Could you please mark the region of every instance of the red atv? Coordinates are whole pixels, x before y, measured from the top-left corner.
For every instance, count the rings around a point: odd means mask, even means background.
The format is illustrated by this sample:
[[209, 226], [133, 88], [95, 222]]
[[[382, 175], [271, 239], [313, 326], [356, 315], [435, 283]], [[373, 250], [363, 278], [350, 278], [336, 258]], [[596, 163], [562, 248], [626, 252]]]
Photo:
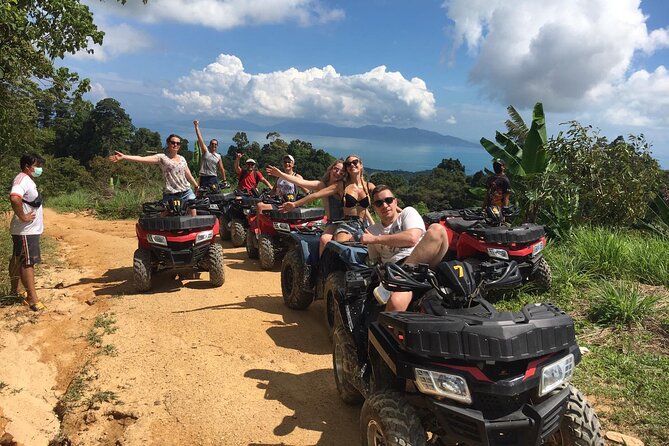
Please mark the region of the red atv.
[[[289, 212], [283, 213], [275, 209], [265, 210], [258, 216], [255, 206], [247, 217], [249, 226], [246, 238], [247, 255], [252, 259], [258, 258], [262, 269], [267, 270], [273, 269], [277, 261], [281, 259], [289, 248], [295, 243], [290, 234], [312, 229], [325, 224], [325, 214], [323, 208], [297, 208]], [[268, 204], [279, 205], [286, 201], [294, 201], [294, 197], [290, 196], [284, 197], [270, 196], [265, 194], [261, 197], [263, 202]]]
[[544, 291], [550, 289], [552, 280], [550, 267], [541, 254], [546, 244], [544, 226], [528, 223], [512, 226], [504, 221], [517, 214], [515, 209], [491, 206], [485, 209], [449, 210], [429, 213], [424, 216], [426, 225], [438, 223], [444, 226], [448, 234], [449, 248], [446, 259], [477, 259], [516, 260], [524, 282], [532, 282], [537, 289]]
[[223, 252], [222, 246], [214, 241], [219, 232], [219, 224], [216, 215], [202, 215], [192, 216], [186, 215], [190, 209], [196, 208], [199, 213], [207, 213], [210, 205], [208, 198], [192, 200], [173, 200], [166, 203], [161, 201], [143, 204], [143, 213], [135, 227], [138, 240], [138, 249], [134, 252], [133, 271], [135, 287], [140, 291], [147, 291], [151, 286], [151, 275], [165, 269], [184, 270], [191, 274], [200, 270], [209, 271], [211, 285], [218, 287], [225, 282]]

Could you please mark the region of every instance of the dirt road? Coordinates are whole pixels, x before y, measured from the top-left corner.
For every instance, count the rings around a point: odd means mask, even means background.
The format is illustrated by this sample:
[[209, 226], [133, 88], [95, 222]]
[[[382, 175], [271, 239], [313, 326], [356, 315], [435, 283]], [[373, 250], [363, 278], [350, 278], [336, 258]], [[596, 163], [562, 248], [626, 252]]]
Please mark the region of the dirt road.
[[210, 288], [205, 272], [199, 280], [179, 280], [165, 274], [156, 276], [152, 291], [136, 295], [132, 285], [132, 255], [136, 245], [133, 221], [99, 221], [86, 216], [45, 211], [46, 234], [57, 241], [56, 255], [50, 257], [37, 281], [38, 291], [49, 309], [37, 316], [18, 306], [0, 307], [0, 434], [22, 445], [70, 444], [79, 445], [357, 445], [359, 408], [346, 406], [338, 399], [332, 375], [330, 345], [322, 323], [322, 302], [317, 302], [306, 312], [290, 311], [281, 300], [279, 271], [265, 272], [240, 249], [225, 243], [226, 281], [222, 288]]

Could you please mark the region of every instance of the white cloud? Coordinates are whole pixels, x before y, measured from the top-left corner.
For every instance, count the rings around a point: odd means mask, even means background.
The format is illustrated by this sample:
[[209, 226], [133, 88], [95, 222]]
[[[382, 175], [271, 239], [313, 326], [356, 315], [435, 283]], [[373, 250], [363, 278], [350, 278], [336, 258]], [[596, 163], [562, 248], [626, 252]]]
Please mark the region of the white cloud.
[[129, 16], [150, 23], [169, 21], [200, 25], [220, 30], [225, 30], [242, 26], [252, 25], [275, 24], [289, 22], [297, 23], [302, 26], [306, 26], [340, 20], [344, 18], [345, 12], [341, 9], [327, 7], [322, 0], [274, 0], [270, 1], [262, 0], [150, 0], [145, 6], [140, 0], [132, 0], [122, 6], [114, 1], [103, 2], [104, 7], [113, 10], [116, 14]]
[[389, 72], [385, 66], [379, 66], [365, 73], [347, 76], [337, 73], [334, 67], [312, 68], [302, 71], [292, 68], [282, 71], [254, 74], [245, 72], [242, 62], [236, 56], [221, 54], [216, 61], [199, 71], [193, 70], [189, 75], [179, 79], [175, 88], [164, 90], [164, 95], [178, 103], [183, 110], [194, 113], [231, 117], [248, 116], [261, 116], [281, 118], [305, 118], [336, 123], [361, 125], [367, 123], [399, 125], [406, 125], [433, 117], [435, 113], [435, 98], [420, 78], [405, 79], [400, 72]]
[[455, 116], [451, 115], [447, 118], [446, 123], [453, 125], [457, 124], [457, 120], [456, 120]]
[[94, 54], [89, 54], [84, 50], [80, 51], [71, 57], [77, 59], [90, 59], [100, 61], [105, 61], [123, 54], [138, 53], [151, 47], [151, 39], [143, 32], [129, 25], [124, 23], [117, 25], [105, 25], [102, 23], [98, 27], [105, 32], [103, 45], [89, 45], [89, 48], [94, 50]]
[[91, 84], [91, 88], [88, 94], [90, 100], [94, 103], [96, 103], [102, 99], [108, 97], [108, 96], [104, 87], [102, 84], [96, 82]]
[[[642, 53], [649, 55], [659, 49], [669, 47], [669, 30], [665, 28], [648, 31], [639, 0], [557, 0], [549, 2], [538, 2], [534, 0], [519, 0], [512, 2], [497, 0], [446, 0], [443, 5], [453, 23], [453, 36], [456, 47], [466, 44], [470, 54], [478, 57], [470, 73], [470, 80], [480, 87], [485, 95], [505, 105], [511, 104], [518, 108], [530, 107], [540, 100], [548, 111], [567, 112], [578, 111], [583, 108], [607, 110], [611, 104], [620, 104], [620, 110], [610, 112], [610, 119], [625, 119], [629, 122], [631, 112], [643, 110], [666, 110], [666, 70], [660, 68], [651, 74], [644, 71], [632, 72], [635, 55]], [[638, 123], [648, 123], [651, 118], [649, 114], [633, 119]], [[638, 103], [638, 107], [618, 100], [623, 97], [630, 101]]]

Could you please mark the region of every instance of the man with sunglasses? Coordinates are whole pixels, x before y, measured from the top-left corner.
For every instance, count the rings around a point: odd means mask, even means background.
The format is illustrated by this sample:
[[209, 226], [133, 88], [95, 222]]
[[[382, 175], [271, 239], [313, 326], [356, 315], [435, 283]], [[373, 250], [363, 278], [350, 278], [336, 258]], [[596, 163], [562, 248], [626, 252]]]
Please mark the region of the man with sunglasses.
[[263, 183], [270, 189], [274, 186], [266, 179], [263, 176], [259, 171], [255, 169], [256, 163], [254, 159], [250, 158], [245, 161], [245, 169], [240, 168], [240, 160], [243, 154], [238, 152], [235, 159], [234, 164], [235, 171], [238, 177], [238, 189], [244, 191], [250, 191], [258, 186], [259, 183]]
[[[448, 247], [448, 237], [445, 229], [442, 225], [436, 224], [431, 225], [426, 231], [422, 218], [414, 208], [408, 206], [398, 213], [396, 199], [390, 188], [384, 185], [378, 185], [371, 191], [372, 201], [375, 211], [380, 218], [380, 222], [369, 227], [361, 239], [362, 243], [369, 245], [369, 261], [385, 263], [390, 262], [402, 264], [414, 264], [427, 263], [431, 268], [435, 268], [446, 254]], [[375, 292], [379, 291], [381, 296], [387, 299], [386, 311], [405, 311], [409, 306], [412, 296], [412, 292], [396, 292], [390, 293], [380, 285]]]

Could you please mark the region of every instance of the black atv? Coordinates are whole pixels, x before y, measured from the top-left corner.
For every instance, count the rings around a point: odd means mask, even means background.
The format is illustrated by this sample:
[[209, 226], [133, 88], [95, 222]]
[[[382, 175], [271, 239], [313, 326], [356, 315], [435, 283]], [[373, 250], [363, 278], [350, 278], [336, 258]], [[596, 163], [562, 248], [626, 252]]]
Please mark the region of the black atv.
[[[522, 279], [516, 262], [490, 260], [480, 264], [478, 273], [466, 262], [454, 260], [441, 263], [434, 272], [425, 265], [399, 267], [391, 263], [382, 268], [347, 272], [344, 291], [337, 295], [338, 316], [333, 339], [333, 366], [337, 389], [343, 401], [349, 404], [363, 403], [360, 420], [362, 445], [484, 445], [497, 446], [520, 445], [560, 445], [603, 446], [598, 418], [585, 397], [568, 382], [581, 356], [575, 337], [574, 321], [566, 314], [549, 303], [526, 305], [519, 313], [499, 312], [481, 296], [482, 289], [515, 287]], [[413, 291], [412, 302], [407, 312], [384, 312], [385, 306], [374, 297], [383, 295], [382, 288], [375, 287], [380, 276], [387, 291]]]
[[208, 209], [211, 214], [216, 216], [219, 220], [219, 234], [221, 240], [230, 240], [231, 236], [230, 229], [230, 222], [227, 216], [231, 205], [236, 196], [235, 192], [224, 192], [224, 189], [231, 187], [227, 181], [207, 186], [202, 186], [197, 190], [196, 194], [198, 198], [207, 198], [210, 204]]
[[244, 191], [236, 190], [230, 194], [223, 194], [222, 200], [219, 205], [221, 209], [221, 223], [227, 233], [224, 235], [229, 237], [235, 247], [246, 246], [246, 235], [249, 224], [247, 218], [250, 213], [255, 211], [256, 204], [260, 201], [258, 190], [254, 190], [250, 191]]

